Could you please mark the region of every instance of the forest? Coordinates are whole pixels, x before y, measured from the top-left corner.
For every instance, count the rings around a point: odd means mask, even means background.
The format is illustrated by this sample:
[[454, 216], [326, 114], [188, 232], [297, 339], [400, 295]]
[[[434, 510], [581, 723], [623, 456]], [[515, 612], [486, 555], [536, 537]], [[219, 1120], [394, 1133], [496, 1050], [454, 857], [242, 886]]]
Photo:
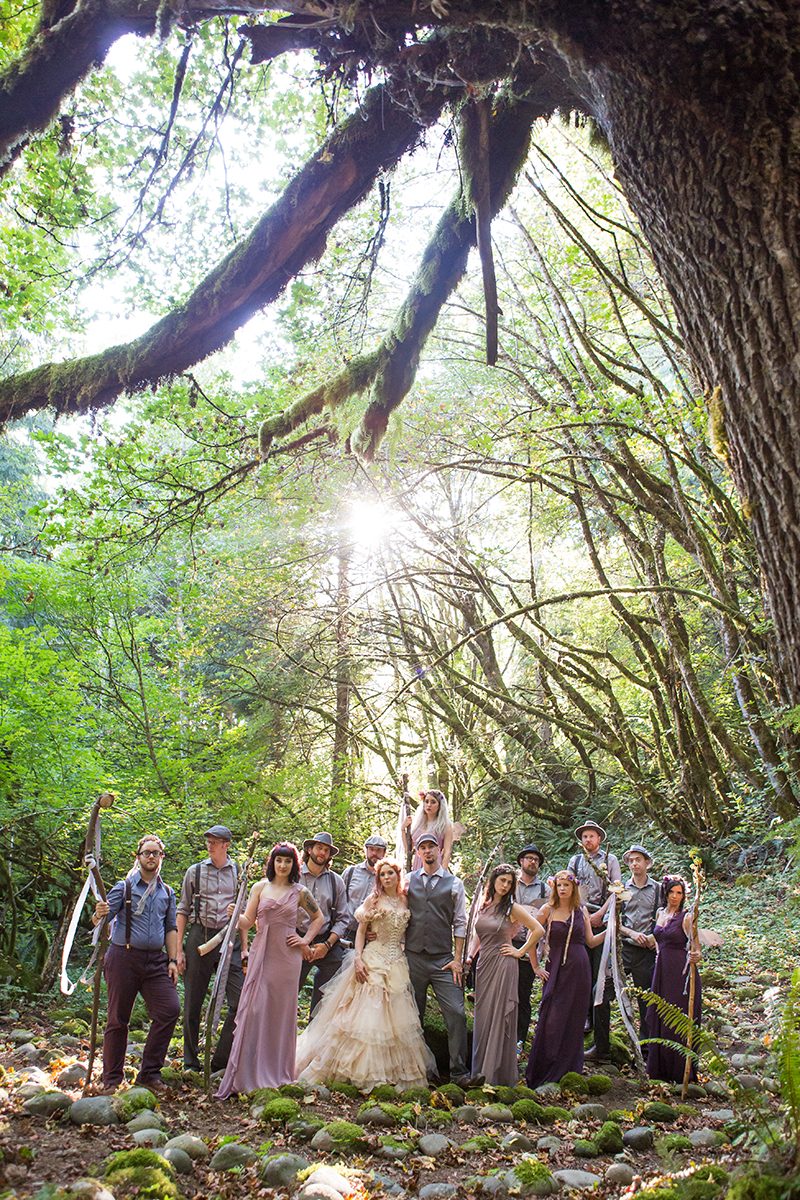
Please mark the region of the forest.
[[[784, 1006], [784, 1045], [797, 1035], [796, 845], [800, 836], [800, 545], [797, 538], [798, 410], [797, 17], [781, 4], [718, 4], [714, 21], [689, 3], [631, 4], [258, 4], [0, 3], [0, 722], [0, 993], [12, 1027], [30, 1025], [29, 1006], [53, 1007], [66, 930], [84, 879], [83, 843], [92, 802], [103, 791], [117, 796], [102, 822], [104, 878], [121, 878], [143, 833], [164, 839], [164, 876], [176, 889], [213, 823], [230, 826], [237, 855], [255, 833], [261, 850], [326, 828], [352, 864], [373, 832], [393, 843], [404, 795], [441, 788], [460, 831], [453, 860], [471, 895], [483, 867], [535, 839], [554, 870], [575, 851], [574, 827], [589, 815], [607, 827], [612, 851], [645, 841], [662, 872], [701, 863], [714, 920], [737, 949], [711, 959], [746, 992], [756, 969]], [[797, 1064], [771, 1093], [800, 1131]], [[789, 1200], [792, 1172], [780, 1192], [739, 1189], [734, 1200]], [[726, 1194], [711, 1176], [703, 1200]], [[88, 912], [76, 944], [88, 953]]]

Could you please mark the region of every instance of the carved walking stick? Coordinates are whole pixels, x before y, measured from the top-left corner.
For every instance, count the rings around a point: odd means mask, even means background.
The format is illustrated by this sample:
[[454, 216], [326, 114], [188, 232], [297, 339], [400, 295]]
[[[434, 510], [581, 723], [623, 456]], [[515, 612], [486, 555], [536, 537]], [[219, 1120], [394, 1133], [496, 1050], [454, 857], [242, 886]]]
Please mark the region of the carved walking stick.
[[[697, 965], [693, 962], [691, 957], [694, 947], [698, 945], [698, 928], [700, 901], [701, 879], [700, 863], [698, 857], [692, 856], [692, 867], [695, 895], [691, 918], [691, 929], [687, 954], [687, 967], [689, 975], [688, 988], [688, 1015], [691, 1023], [687, 1032], [687, 1050], [692, 1051], [694, 1027], [694, 1011], [696, 995]], [[686, 1055], [681, 1095], [682, 1100], [686, 1099], [691, 1072], [692, 1058], [690, 1053]]]

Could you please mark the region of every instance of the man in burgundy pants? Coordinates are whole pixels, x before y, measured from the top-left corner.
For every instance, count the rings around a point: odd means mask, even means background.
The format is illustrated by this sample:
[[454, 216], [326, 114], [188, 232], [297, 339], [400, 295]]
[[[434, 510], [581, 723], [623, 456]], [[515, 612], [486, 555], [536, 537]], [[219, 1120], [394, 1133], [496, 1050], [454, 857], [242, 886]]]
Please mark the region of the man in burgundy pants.
[[98, 901], [93, 919], [96, 924], [107, 913], [113, 918], [110, 944], [105, 956], [104, 968], [108, 997], [108, 1014], [103, 1046], [103, 1090], [110, 1093], [122, 1082], [129, 1021], [137, 993], [142, 995], [151, 1019], [151, 1026], [144, 1046], [137, 1083], [152, 1089], [165, 1087], [160, 1074], [179, 1013], [177, 990], [178, 969], [177, 964], [178, 945], [175, 892], [159, 877], [165, 848], [158, 836], [146, 835], [139, 840], [134, 870], [110, 889], [106, 902]]

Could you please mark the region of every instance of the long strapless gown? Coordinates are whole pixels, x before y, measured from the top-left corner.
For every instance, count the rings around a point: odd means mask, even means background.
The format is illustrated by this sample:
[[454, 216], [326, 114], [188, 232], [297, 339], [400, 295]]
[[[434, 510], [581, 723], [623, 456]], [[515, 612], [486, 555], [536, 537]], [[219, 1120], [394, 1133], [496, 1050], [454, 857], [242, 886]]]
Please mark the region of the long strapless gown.
[[[435, 1060], [424, 1041], [402, 944], [409, 917], [408, 907], [383, 901], [369, 923], [377, 938], [366, 945], [362, 956], [369, 975], [363, 984], [355, 978], [355, 955], [349, 955], [339, 973], [323, 988], [323, 997], [306, 1029], [297, 1040], [296, 1068], [299, 1078], [313, 1082], [332, 1080], [349, 1082], [365, 1092], [384, 1082], [407, 1087], [426, 1084], [429, 1072], [435, 1071]], [[365, 914], [363, 905], [356, 912], [356, 920], [362, 920]]]
[[549, 921], [549, 958], [547, 964], [549, 977], [543, 989], [537, 1025], [526, 1071], [526, 1081], [531, 1088], [546, 1082], [557, 1082], [569, 1071], [582, 1072], [584, 1063], [584, 1028], [591, 990], [591, 965], [585, 941], [585, 923], [583, 909], [574, 912], [574, 925], [565, 962], [562, 961], [571, 921], [553, 920]]
[[518, 1006], [519, 968], [517, 958], [499, 953], [502, 945], [510, 945], [516, 927], [493, 907], [481, 909], [475, 927], [480, 943], [480, 953], [477, 959], [472, 1059], [472, 1075], [484, 1075], [487, 1084], [515, 1086], [519, 1078], [516, 1048], [516, 1031]]
[[285, 939], [296, 930], [301, 884], [293, 884], [279, 900], [262, 896], [257, 911], [257, 932], [250, 947], [248, 968], [238, 1008], [230, 1058], [216, 1097], [223, 1099], [235, 1093], [246, 1093], [262, 1087], [275, 1087], [294, 1081], [299, 982], [302, 957], [301, 949], [289, 947]]
[[[656, 925], [654, 932], [658, 950], [651, 987], [652, 991], [688, 1013], [687, 939], [683, 927], [684, 911], [680, 909], [662, 926]], [[666, 1081], [679, 1082], [683, 1080], [686, 1056], [663, 1045], [650, 1044], [647, 1049], [647, 1069], [649, 1077]], [[685, 1044], [685, 1040], [666, 1022], [661, 1020], [654, 1005], [648, 1008], [646, 1031], [647, 1038], [662, 1038]], [[697, 1023], [700, 1019], [702, 1003], [702, 991], [699, 973], [693, 963], [696, 979], [693, 1019]], [[689, 1079], [697, 1080], [697, 1068], [693, 1061]]]

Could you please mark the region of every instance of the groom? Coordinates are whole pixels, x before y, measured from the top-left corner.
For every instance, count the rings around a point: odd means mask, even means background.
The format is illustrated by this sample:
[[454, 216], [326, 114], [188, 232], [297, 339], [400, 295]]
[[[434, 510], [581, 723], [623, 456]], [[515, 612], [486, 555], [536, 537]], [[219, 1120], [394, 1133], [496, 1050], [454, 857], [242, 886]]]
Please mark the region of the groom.
[[422, 860], [422, 868], [412, 871], [409, 877], [408, 898], [410, 918], [405, 937], [405, 949], [412, 987], [423, 1028], [428, 987], [432, 987], [447, 1027], [451, 1079], [460, 1086], [478, 1086], [482, 1079], [472, 1079], [467, 1072], [467, 1031], [462, 986], [462, 966], [466, 928], [466, 901], [462, 882], [441, 866], [439, 844], [434, 834], [424, 834], [417, 840], [417, 850]]

